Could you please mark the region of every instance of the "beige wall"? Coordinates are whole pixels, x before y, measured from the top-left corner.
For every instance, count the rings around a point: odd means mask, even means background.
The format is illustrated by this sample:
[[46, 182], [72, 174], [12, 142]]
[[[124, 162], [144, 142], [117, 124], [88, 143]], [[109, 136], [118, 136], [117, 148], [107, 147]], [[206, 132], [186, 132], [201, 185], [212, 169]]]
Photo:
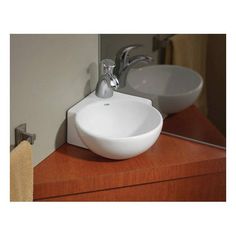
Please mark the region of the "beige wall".
[[44, 159], [58, 147], [66, 141], [66, 112], [68, 108], [79, 101], [91, 91], [95, 86], [97, 78], [98, 46], [98, 35], [11, 35], [11, 77], [10, 81], [11, 97], [11, 106], [10, 110], [11, 114], [11, 129], [10, 131], [11, 145], [14, 145], [14, 128], [22, 123], [27, 123], [27, 131], [37, 134], [35, 143], [33, 146], [33, 162], [34, 166]]

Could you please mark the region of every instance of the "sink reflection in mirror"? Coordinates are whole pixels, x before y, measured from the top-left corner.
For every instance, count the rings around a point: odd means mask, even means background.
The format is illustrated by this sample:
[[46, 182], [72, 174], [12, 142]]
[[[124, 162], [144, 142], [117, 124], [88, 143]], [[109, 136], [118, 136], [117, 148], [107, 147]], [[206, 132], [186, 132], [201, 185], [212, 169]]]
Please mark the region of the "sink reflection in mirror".
[[152, 99], [153, 105], [158, 109], [165, 115], [176, 113], [181, 111], [189, 107], [195, 102], [199, 95], [202, 89], [203, 85], [203, 80], [201, 76], [196, 72], [192, 70], [185, 67], [170, 65], [152, 65], [131, 71], [127, 77], [127, 87], [122, 91], [127, 91], [128, 94], [131, 90], [133, 93], [137, 93], [137, 95]]
[[101, 59], [107, 58], [111, 58], [116, 61], [117, 68], [115, 72], [121, 86], [117, 91], [150, 99], [152, 103], [162, 114], [165, 119], [163, 123], [163, 133], [167, 133], [180, 137], [221, 146], [225, 146], [226, 142], [225, 136], [226, 132], [226, 59], [225, 51], [226, 47], [226, 35], [220, 34], [216, 35], [184, 34], [180, 35], [174, 34], [123, 34], [114, 35], [101, 35]]

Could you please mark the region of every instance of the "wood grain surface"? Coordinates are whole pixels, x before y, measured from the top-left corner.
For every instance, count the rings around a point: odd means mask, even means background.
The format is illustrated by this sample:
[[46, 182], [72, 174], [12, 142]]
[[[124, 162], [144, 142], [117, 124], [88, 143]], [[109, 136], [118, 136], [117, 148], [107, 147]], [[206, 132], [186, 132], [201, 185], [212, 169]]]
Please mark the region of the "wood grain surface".
[[198, 176], [174, 180], [152, 183], [120, 188], [98, 191], [86, 193], [70, 195], [52, 198], [45, 199], [45, 201], [225, 201], [226, 197], [225, 172], [220, 173]]
[[120, 187], [129, 186], [147, 183], [200, 175], [225, 171], [225, 151], [207, 146], [179, 139], [165, 135], [161, 135], [157, 142], [146, 152], [134, 158], [128, 160], [118, 161], [108, 160], [97, 155], [88, 150], [65, 144], [34, 168], [34, 199], [44, 198], [61, 195], [81, 193]]

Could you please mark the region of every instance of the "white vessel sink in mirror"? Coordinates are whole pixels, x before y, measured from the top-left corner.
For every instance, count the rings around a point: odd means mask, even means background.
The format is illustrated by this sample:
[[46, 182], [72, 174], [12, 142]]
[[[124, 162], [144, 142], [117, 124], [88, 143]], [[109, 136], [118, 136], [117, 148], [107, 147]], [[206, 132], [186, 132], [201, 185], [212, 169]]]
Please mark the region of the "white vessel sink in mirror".
[[[163, 122], [162, 117], [158, 110], [154, 108], [149, 100], [120, 93], [114, 92], [114, 94], [111, 98], [105, 99], [97, 98], [94, 93], [90, 95], [90, 98], [84, 98], [91, 101], [78, 104], [76, 109], [75, 107], [68, 111], [68, 142], [75, 145], [88, 148], [95, 153], [104, 157], [117, 160], [126, 159], [136, 156], [144, 152], [154, 144], [158, 138], [161, 131]], [[79, 137], [84, 145], [84, 146], [74, 140]], [[71, 132], [77, 130], [76, 134]]]
[[201, 76], [196, 72], [188, 68], [174, 65], [154, 65], [150, 66], [146, 66], [138, 69], [134, 69], [130, 71], [127, 77], [127, 83], [126, 87], [120, 92], [124, 92], [139, 96], [151, 99], [153, 103], [153, 106], [157, 107], [162, 113], [169, 114], [178, 112], [188, 107], [194, 103], [198, 97], [202, 89], [203, 85], [203, 80]]

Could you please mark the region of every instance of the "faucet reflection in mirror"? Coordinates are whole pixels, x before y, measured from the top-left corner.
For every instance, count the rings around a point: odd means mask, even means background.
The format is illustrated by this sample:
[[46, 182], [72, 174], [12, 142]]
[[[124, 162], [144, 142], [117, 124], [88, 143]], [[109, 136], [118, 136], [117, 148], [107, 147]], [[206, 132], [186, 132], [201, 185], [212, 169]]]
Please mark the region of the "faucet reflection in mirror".
[[134, 45], [132, 45], [126, 46], [122, 48], [117, 52], [115, 62], [116, 63], [116, 67], [114, 71], [114, 73], [117, 77], [119, 81], [119, 87], [121, 88], [125, 87], [127, 78], [127, 75], [130, 70], [130, 69], [139, 64], [147, 64], [151, 62], [152, 61], [152, 57], [144, 55], [137, 55], [130, 57], [129, 55], [130, 51], [131, 51], [136, 48], [140, 47], [143, 45], [136, 44]]

